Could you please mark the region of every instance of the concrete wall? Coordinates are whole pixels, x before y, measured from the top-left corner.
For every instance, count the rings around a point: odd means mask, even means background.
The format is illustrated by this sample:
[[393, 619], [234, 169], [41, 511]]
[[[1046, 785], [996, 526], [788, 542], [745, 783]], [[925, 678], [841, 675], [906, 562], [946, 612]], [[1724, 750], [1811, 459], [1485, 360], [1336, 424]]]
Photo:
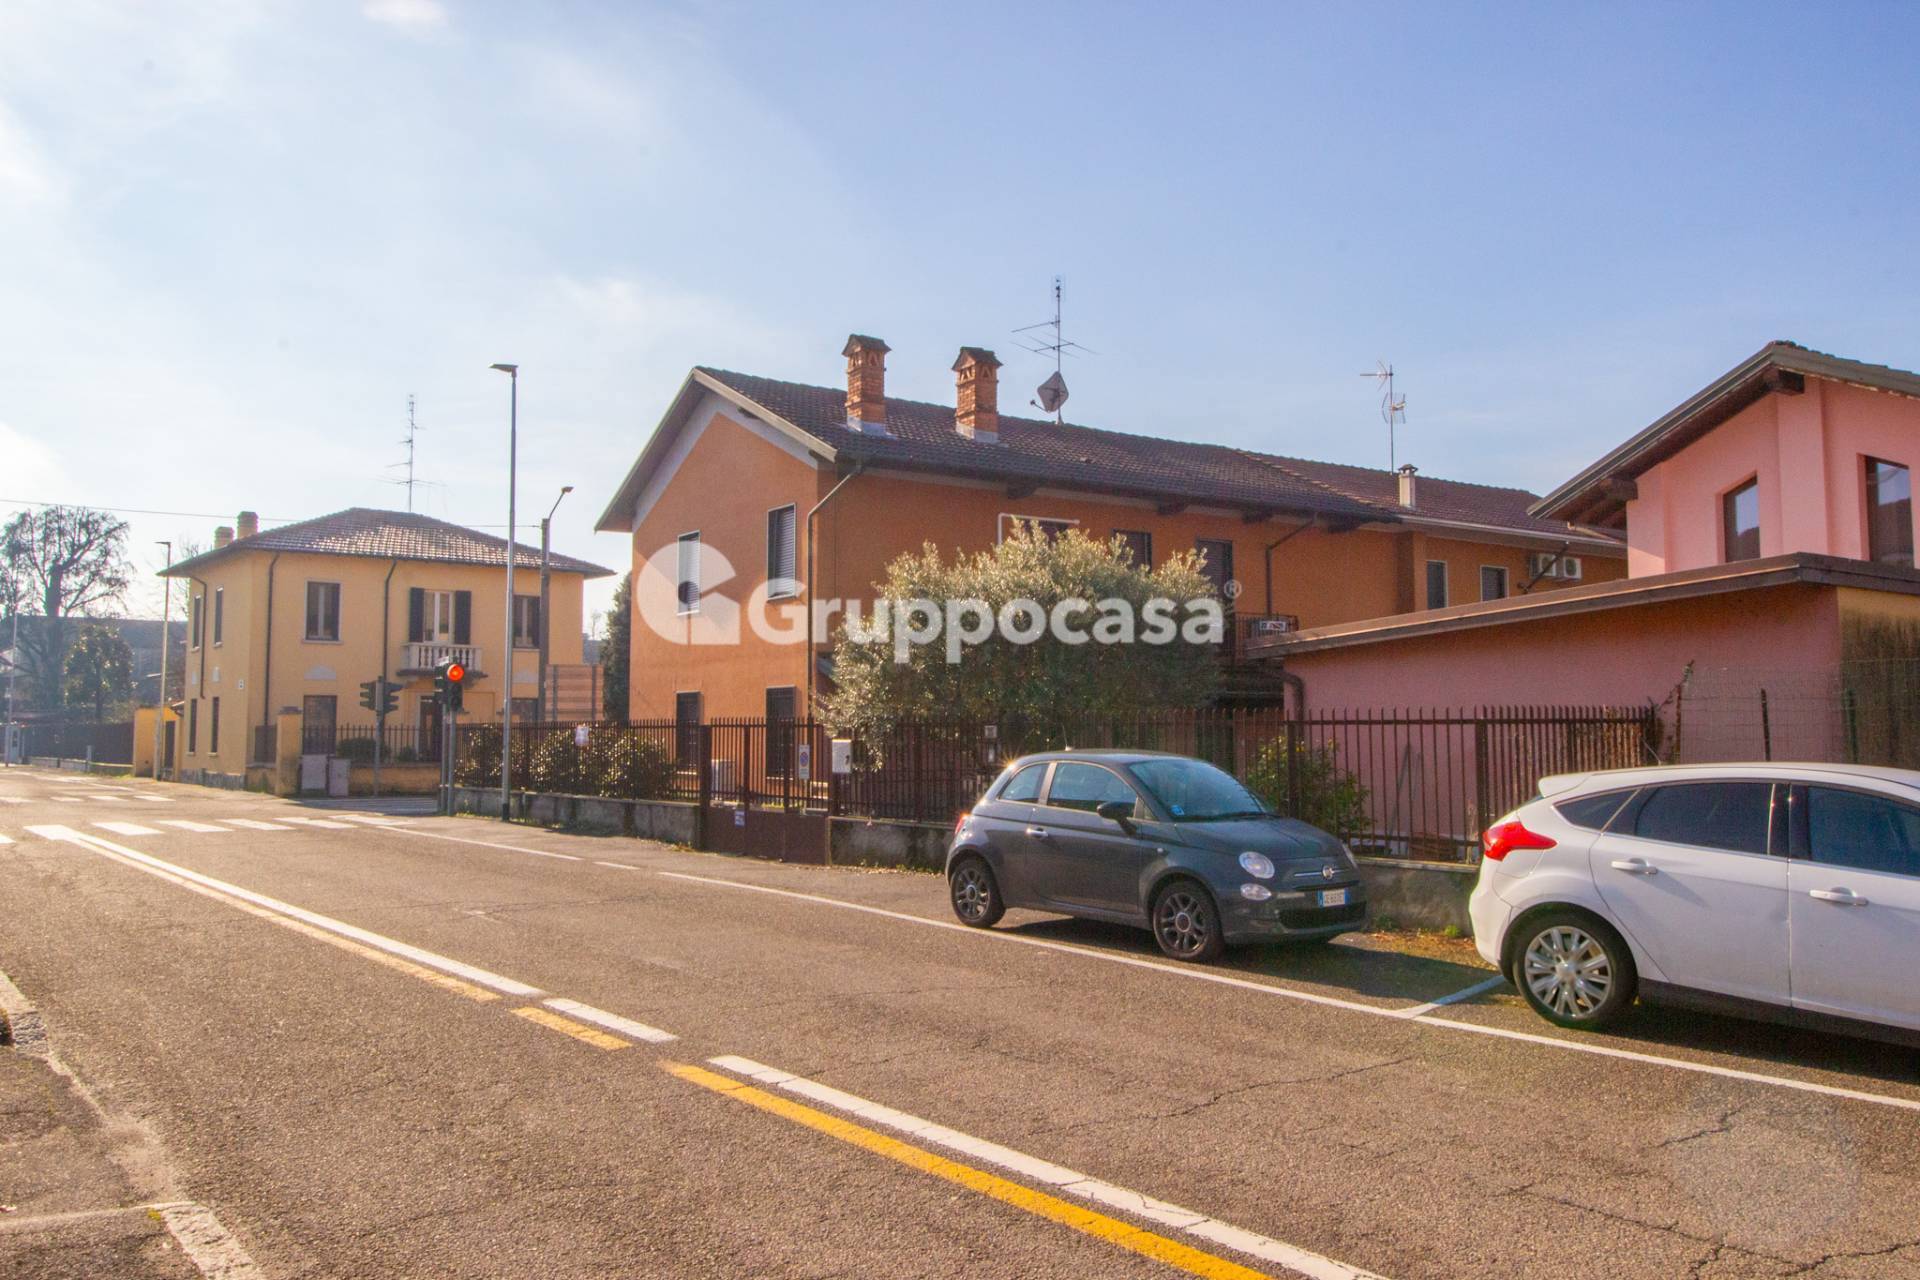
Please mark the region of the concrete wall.
[[[651, 839], [668, 843], [692, 845], [696, 837], [697, 806], [689, 803], [514, 792], [513, 797], [513, 819], [539, 825], [562, 826], [589, 831]], [[500, 812], [500, 794], [497, 788], [454, 787], [454, 811], [497, 818]]]

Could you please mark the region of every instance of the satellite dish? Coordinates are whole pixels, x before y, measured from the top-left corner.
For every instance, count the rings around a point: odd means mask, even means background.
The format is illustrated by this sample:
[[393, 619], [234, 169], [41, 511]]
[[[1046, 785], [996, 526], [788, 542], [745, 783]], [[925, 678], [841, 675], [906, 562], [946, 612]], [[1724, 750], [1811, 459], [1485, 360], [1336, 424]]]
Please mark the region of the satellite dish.
[[1057, 370], [1037, 388], [1038, 403], [1045, 412], [1056, 413], [1068, 398], [1069, 392], [1063, 377]]

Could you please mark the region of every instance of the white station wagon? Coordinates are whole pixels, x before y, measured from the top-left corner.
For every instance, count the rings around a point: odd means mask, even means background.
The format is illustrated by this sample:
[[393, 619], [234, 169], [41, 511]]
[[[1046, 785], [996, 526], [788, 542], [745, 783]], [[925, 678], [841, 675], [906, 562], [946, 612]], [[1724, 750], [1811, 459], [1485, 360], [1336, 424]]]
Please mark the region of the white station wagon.
[[1620, 1015], [1638, 995], [1649, 999], [1920, 1045], [1920, 781], [1920, 772], [1827, 764], [1727, 764], [1558, 775], [1541, 780], [1540, 796], [1491, 826], [1484, 835], [1485, 858], [1469, 905], [1480, 953], [1509, 977], [1537, 1012], [1561, 1026], [1596, 1029]]

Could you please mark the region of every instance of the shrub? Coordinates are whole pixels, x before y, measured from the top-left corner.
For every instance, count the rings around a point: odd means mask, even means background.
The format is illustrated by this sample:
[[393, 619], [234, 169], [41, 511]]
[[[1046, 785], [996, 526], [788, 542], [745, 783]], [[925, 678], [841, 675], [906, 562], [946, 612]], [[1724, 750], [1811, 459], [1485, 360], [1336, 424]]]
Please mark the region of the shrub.
[[374, 756], [375, 741], [371, 736], [343, 737], [336, 742], [335, 754], [356, 763], [370, 763]]
[[641, 737], [616, 727], [603, 727], [593, 731], [580, 757], [583, 782], [594, 794], [626, 798], [652, 798], [672, 794], [675, 769], [672, 756], [664, 744], [651, 738]]
[[516, 737], [515, 749], [526, 753], [516, 761], [516, 768], [526, 790], [547, 793], [578, 793], [582, 788], [579, 773], [579, 750], [575, 745], [571, 728], [538, 731], [526, 738]]
[[455, 780], [458, 785], [476, 787], [498, 787], [500, 779], [499, 770], [501, 746], [500, 730], [495, 726], [482, 724], [464, 727], [458, 733], [455, 770]]
[[1286, 738], [1276, 738], [1260, 749], [1244, 781], [1259, 796], [1278, 811], [1308, 822], [1344, 839], [1369, 829], [1368, 789], [1337, 765], [1335, 744], [1329, 742], [1318, 746], [1302, 742], [1293, 748], [1300, 803], [1297, 811], [1290, 811], [1287, 747]]

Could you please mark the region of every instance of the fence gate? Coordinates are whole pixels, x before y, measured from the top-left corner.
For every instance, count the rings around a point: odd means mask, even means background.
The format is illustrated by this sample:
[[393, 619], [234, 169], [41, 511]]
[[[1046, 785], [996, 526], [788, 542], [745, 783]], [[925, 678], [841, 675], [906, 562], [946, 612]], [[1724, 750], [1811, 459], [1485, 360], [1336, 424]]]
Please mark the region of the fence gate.
[[821, 749], [822, 731], [810, 722], [723, 719], [700, 727], [700, 764], [701, 847], [712, 851], [745, 854], [799, 863], [824, 864], [828, 861], [829, 819], [829, 782], [823, 775], [828, 753]]

